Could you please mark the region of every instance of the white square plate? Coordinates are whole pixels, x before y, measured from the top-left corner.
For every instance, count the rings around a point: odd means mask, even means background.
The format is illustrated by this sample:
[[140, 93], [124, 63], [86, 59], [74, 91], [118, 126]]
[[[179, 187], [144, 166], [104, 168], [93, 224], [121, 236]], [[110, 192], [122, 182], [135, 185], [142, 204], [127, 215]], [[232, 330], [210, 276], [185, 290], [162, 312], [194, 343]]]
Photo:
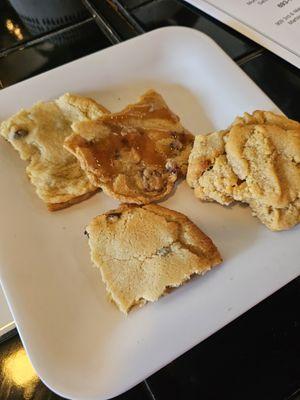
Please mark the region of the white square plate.
[[[18, 328], [35, 369], [46, 384], [60, 395], [74, 399], [106, 399], [125, 391], [213, 333], [298, 275], [300, 271], [299, 254], [300, 226], [287, 232], [272, 233], [251, 216], [248, 208], [237, 206], [226, 208], [219, 205], [198, 202], [184, 181], [163, 205], [182, 212], [201, 227], [216, 243], [225, 259], [224, 264], [201, 278], [196, 278], [153, 304], [148, 305], [126, 317], [106, 300], [105, 290], [97, 270], [91, 267], [88, 244], [83, 234], [86, 225], [93, 217], [118, 205], [102, 192], [82, 203], [62, 211], [49, 213], [35, 194], [25, 175], [24, 164], [10, 145], [2, 140], [0, 144], [0, 205], [1, 215], [0, 238], [0, 277]], [[0, 92], [0, 118], [4, 119], [22, 107], [28, 107], [38, 100], [52, 99], [67, 91], [93, 96], [112, 111], [119, 110], [129, 102], [134, 102], [146, 89], [153, 88], [162, 93], [170, 107], [180, 116], [184, 125], [195, 134], [226, 127], [239, 114], [256, 109], [278, 110], [270, 100], [232, 61], [212, 40], [197, 31], [178, 27], [160, 29], [55, 69]]]
[[15, 327], [15, 325], [13, 321], [13, 318], [10, 312], [0, 284], [0, 340], [1, 342], [1, 337], [10, 331]]

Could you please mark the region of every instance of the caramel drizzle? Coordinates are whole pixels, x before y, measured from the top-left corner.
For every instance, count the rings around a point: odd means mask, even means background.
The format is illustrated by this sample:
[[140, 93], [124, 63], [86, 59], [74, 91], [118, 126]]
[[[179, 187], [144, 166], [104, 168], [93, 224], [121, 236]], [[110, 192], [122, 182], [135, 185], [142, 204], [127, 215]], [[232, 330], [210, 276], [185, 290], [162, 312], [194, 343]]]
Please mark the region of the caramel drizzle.
[[[111, 134], [104, 138], [100, 138], [95, 141], [85, 143], [84, 147], [88, 149], [91, 157], [93, 170], [98, 170], [101, 175], [111, 178], [117, 175], [116, 168], [117, 163], [119, 172], [122, 168], [118, 161], [122, 155], [134, 151], [138, 158], [147, 165], [164, 171], [167, 158], [173, 155], [177, 148], [171, 146], [162, 153], [157, 151], [155, 143], [162, 139], [172, 139], [172, 141], [180, 141], [183, 147], [192, 141], [189, 134], [174, 132], [167, 129], [144, 129], [133, 125], [138, 125], [137, 120], [142, 120], [157, 119], [166, 121], [177, 124], [180, 119], [163, 105], [154, 98], [150, 98], [150, 102], [137, 104], [128, 107], [122, 112], [110, 115], [106, 115], [101, 118], [101, 123], [110, 129]], [[133, 160], [131, 161], [129, 156], [129, 162], [133, 164], [138, 164]]]

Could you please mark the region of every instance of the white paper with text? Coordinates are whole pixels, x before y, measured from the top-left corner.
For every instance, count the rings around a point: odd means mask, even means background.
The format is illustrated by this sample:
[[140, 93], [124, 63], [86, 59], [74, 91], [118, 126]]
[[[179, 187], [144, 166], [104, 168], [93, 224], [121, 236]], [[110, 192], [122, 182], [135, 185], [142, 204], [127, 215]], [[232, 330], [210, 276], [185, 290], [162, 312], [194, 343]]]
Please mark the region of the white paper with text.
[[230, 26], [293, 64], [299, 68], [300, 66], [300, 0], [197, 0], [188, 0], [189, 3], [209, 14]]

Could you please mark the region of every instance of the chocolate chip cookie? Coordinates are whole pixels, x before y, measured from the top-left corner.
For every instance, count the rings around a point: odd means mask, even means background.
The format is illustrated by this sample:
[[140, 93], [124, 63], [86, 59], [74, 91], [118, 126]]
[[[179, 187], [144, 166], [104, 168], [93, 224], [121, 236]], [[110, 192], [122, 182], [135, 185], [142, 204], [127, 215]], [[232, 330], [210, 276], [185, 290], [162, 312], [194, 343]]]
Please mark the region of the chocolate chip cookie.
[[87, 227], [85, 232], [89, 239], [92, 262], [99, 268], [109, 296], [122, 312], [126, 313], [135, 305], [143, 305], [146, 301], [154, 302], [170, 288], [178, 287], [195, 274], [203, 274], [222, 261], [220, 254], [211, 240], [195, 225], [188, 218], [182, 214], [157, 205], [152, 204], [143, 206], [131, 205], [123, 205], [118, 209], [110, 211], [93, 219]]
[[64, 139], [72, 133], [71, 124], [76, 121], [90, 120], [101, 117], [107, 110], [92, 99], [70, 94], [65, 94], [55, 101], [41, 102], [26, 110], [22, 110], [2, 123], [0, 129], [0, 134], [18, 151], [21, 158], [29, 162], [26, 171], [30, 180], [35, 187], [38, 195], [47, 205], [49, 210], [53, 211], [70, 206], [89, 197], [99, 190], [89, 180], [76, 158], [63, 147]]

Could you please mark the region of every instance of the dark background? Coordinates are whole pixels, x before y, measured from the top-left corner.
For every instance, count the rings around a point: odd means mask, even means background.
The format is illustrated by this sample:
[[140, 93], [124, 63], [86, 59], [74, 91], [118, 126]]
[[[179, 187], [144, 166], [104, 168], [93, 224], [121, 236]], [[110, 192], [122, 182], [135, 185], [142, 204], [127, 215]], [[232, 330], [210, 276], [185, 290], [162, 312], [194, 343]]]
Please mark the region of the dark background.
[[[15, 1], [0, 0], [0, 87], [5, 87], [70, 61], [156, 28], [171, 25], [180, 25], [193, 27], [212, 37], [229, 55], [265, 92], [290, 118], [300, 120], [300, 74], [298, 69], [207, 15], [181, 1], [171, 0], [112, 0], [23, 0]], [[298, 278], [197, 346], [128, 392], [117, 398], [124, 400], [200, 399], [207, 400], [231, 399], [246, 400], [300, 400], [300, 278]], [[33, 371], [15, 330], [0, 343], [0, 400], [49, 400], [61, 398], [46, 388]]]

